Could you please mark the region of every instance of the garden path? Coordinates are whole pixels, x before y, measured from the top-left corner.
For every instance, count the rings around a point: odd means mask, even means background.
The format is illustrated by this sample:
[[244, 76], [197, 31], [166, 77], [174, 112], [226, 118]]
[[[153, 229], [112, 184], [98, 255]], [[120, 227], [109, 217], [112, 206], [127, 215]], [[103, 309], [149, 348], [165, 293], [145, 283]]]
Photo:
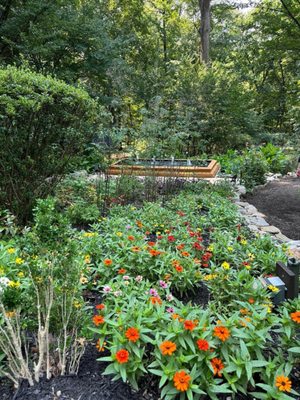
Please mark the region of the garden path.
[[284, 235], [293, 240], [300, 240], [300, 179], [288, 176], [278, 180], [270, 182], [266, 186], [257, 188], [252, 194], [248, 194], [244, 197], [246, 201], [254, 205], [261, 213], [265, 214], [267, 222], [271, 225], [278, 227]]

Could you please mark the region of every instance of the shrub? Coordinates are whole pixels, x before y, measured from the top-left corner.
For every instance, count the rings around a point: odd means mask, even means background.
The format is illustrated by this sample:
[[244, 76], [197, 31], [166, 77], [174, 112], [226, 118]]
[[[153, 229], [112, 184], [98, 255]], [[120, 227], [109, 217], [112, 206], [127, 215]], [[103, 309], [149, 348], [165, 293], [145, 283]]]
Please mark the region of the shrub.
[[290, 166], [290, 161], [289, 159], [279, 147], [277, 147], [270, 143], [269, 143], [262, 147], [261, 146], [261, 151], [265, 158], [268, 164], [270, 172], [276, 173], [280, 173], [284, 174], [288, 172], [289, 172], [291, 165]]
[[266, 181], [265, 175], [268, 171], [268, 167], [267, 163], [264, 158], [260, 152], [256, 150], [253, 150], [248, 153], [244, 159], [244, 161], [241, 166], [241, 182], [246, 186], [247, 191], [251, 191], [255, 186], [264, 184]]
[[0, 204], [14, 213], [22, 223], [29, 219], [36, 198], [46, 196], [51, 190], [57, 181], [59, 176], [66, 172], [72, 160], [77, 157], [91, 138], [93, 133], [93, 127], [97, 120], [97, 103], [89, 97], [88, 93], [81, 89], [70, 86], [61, 81], [26, 70], [13, 67], [0, 69], [0, 138], [1, 142], [0, 157], [1, 170], [0, 187]]

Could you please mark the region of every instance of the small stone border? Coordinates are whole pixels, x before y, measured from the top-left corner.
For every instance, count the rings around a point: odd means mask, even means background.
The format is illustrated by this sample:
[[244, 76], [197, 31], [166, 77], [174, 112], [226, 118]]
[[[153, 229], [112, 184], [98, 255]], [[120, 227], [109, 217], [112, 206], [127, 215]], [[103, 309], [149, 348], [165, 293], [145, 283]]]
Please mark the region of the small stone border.
[[239, 213], [243, 216], [249, 229], [254, 233], [261, 235], [269, 234], [278, 243], [287, 245], [288, 251], [288, 255], [295, 258], [300, 259], [300, 240], [293, 240], [284, 235], [280, 230], [280, 229], [270, 224], [265, 220], [266, 216], [262, 213], [258, 211], [256, 207], [247, 202], [241, 201], [240, 196], [246, 193], [245, 187], [241, 185], [237, 185], [235, 188], [236, 190], [236, 194], [234, 202], [238, 208]]

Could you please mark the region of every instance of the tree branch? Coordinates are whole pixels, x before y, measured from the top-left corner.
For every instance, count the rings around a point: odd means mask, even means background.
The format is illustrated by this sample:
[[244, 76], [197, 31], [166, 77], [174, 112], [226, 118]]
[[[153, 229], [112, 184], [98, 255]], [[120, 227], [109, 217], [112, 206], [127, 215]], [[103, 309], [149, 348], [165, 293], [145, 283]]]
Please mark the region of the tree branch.
[[300, 30], [300, 23], [292, 13], [285, 3], [284, 0], [280, 0], [281, 3], [286, 11], [288, 15], [294, 22], [298, 27]]

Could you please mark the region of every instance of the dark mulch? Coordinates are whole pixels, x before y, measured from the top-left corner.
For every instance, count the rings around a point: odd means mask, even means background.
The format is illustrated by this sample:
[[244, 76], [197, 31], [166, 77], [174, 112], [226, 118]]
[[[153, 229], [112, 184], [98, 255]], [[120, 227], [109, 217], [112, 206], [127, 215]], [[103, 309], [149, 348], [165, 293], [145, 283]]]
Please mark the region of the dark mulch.
[[[81, 366], [77, 376], [73, 376], [55, 377], [50, 380], [42, 379], [39, 383], [31, 387], [24, 381], [15, 393], [13, 387], [5, 380], [0, 380], [0, 399], [3, 400], [160, 400], [158, 388], [158, 381], [156, 377], [150, 375], [144, 378], [140, 383], [140, 390], [135, 392], [126, 384], [120, 381], [113, 382], [110, 377], [101, 375], [108, 363], [96, 361], [99, 354], [95, 347], [89, 346], [81, 362]], [[235, 400], [246, 400], [251, 398], [243, 395], [238, 395]], [[221, 395], [217, 397], [221, 400], [226, 400], [230, 395]], [[202, 400], [208, 400], [207, 396]]]
[[210, 299], [210, 293], [208, 287], [202, 282], [201, 282], [191, 290], [186, 291], [181, 295], [179, 292], [173, 291], [175, 296], [185, 304], [189, 303], [190, 302], [194, 305], [199, 305], [202, 309], [206, 307]]
[[246, 201], [254, 205], [258, 210], [266, 215], [266, 219], [268, 223], [277, 227], [281, 230], [283, 234], [292, 239], [296, 240], [300, 240], [300, 178], [285, 177], [280, 180], [271, 182], [264, 187], [254, 190], [253, 194], [248, 194], [244, 197]]

